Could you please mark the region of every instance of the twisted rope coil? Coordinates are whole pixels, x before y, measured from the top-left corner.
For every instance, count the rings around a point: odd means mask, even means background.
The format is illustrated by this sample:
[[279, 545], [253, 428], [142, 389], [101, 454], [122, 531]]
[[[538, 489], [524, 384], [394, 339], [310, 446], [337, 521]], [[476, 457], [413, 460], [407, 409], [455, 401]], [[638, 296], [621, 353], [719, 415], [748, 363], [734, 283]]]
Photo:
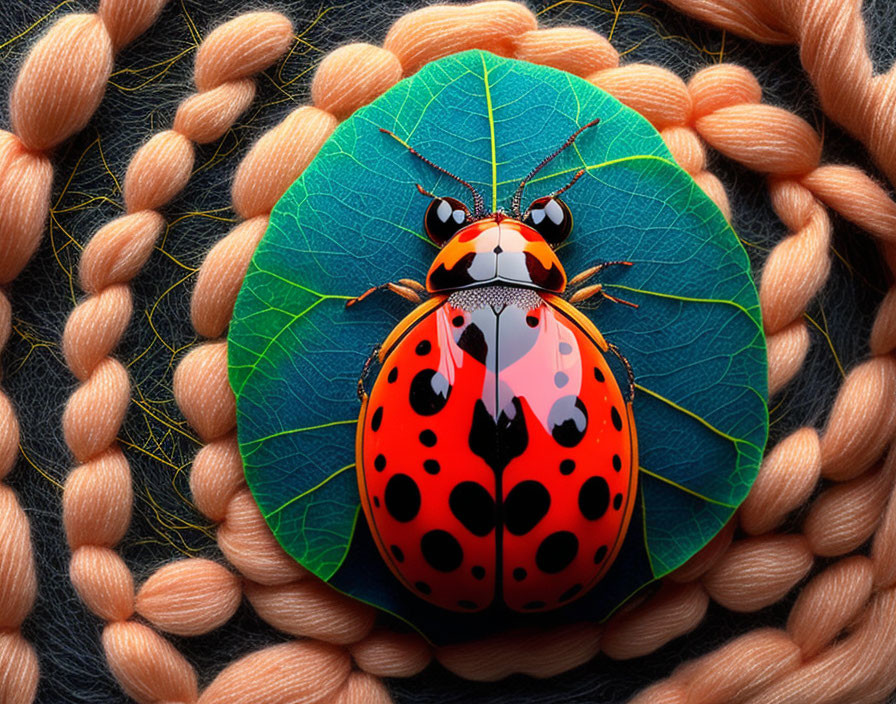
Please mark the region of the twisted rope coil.
[[668, 4], [699, 19], [760, 42], [775, 44], [799, 44], [801, 61], [816, 89], [825, 113], [866, 145], [877, 163], [892, 183], [896, 183], [896, 136], [892, 129], [892, 105], [896, 104], [896, 66], [883, 74], [875, 75], [868, 49], [861, 0], [813, 0], [793, 3], [786, 0], [665, 0]]
[[[197, 676], [191, 665], [155, 630], [131, 619], [137, 613], [161, 629], [184, 635], [203, 633], [228, 621], [242, 598], [238, 581], [232, 573], [209, 559], [175, 563], [156, 572], [136, 593], [131, 572], [113, 548], [122, 538], [131, 520], [132, 484], [129, 464], [116, 441], [130, 399], [130, 383], [124, 366], [112, 356], [133, 314], [129, 282], [144, 265], [166, 223], [158, 210], [184, 188], [194, 167], [193, 145], [211, 142], [222, 136], [248, 107], [256, 93], [252, 75], [271, 65], [287, 50], [292, 38], [292, 25], [277, 13], [249, 13], [217, 27], [202, 43], [196, 55], [194, 78], [198, 92], [180, 104], [172, 128], [155, 135], [135, 153], [128, 167], [123, 188], [126, 214], [105, 225], [91, 238], [82, 255], [79, 281], [88, 295], [70, 314], [62, 340], [67, 363], [80, 382], [65, 409], [62, 425], [66, 441], [79, 464], [67, 478], [63, 498], [63, 520], [72, 554], [70, 576], [77, 592], [90, 609], [107, 622], [102, 638], [110, 668], [127, 693], [139, 701], [196, 701], [198, 694]], [[210, 620], [209, 604], [216, 608]]]
[[[796, 117], [761, 104], [755, 79], [734, 66], [709, 68], [687, 83], [656, 67], [618, 66], [618, 55], [602, 37], [583, 29], [537, 29], [535, 18], [520, 4], [496, 2], [462, 7], [432, 7], [403, 17], [390, 31], [383, 49], [355, 44], [332, 53], [320, 67], [311, 90], [315, 106], [299, 109], [259, 142], [242, 163], [234, 183], [233, 206], [244, 222], [212, 250], [202, 268], [191, 307], [198, 333], [214, 339], [224, 332], [242, 276], [276, 199], [301, 172], [340, 119], [428, 61], [461, 49], [484, 48], [582, 74], [645, 114], [661, 130], [675, 156], [728, 214], [724, 188], [705, 168], [704, 141], [738, 161], [772, 174], [770, 185], [776, 209], [793, 234], [776, 247], [763, 274], [760, 292], [770, 334], [770, 381], [778, 389], [798, 371], [809, 342], [801, 312], [826, 279], [829, 224], [820, 199], [880, 237], [891, 236], [895, 209], [882, 190], [858, 171], [844, 167], [818, 167], [817, 135]], [[179, 191], [187, 147], [181, 129], [194, 141], [214, 138], [215, 128], [201, 134], [185, 117], [172, 134], [159, 135], [134, 157], [131, 199], [126, 178], [127, 226], [102, 228], [81, 265], [84, 289], [93, 295], [74, 312], [65, 334], [67, 359], [83, 384], [72, 398], [65, 421], [67, 439], [81, 465], [66, 484], [66, 527], [73, 549], [72, 576], [86, 602], [109, 622], [103, 639], [115, 675], [138, 701], [197, 701], [195, 672], [154, 630], [129, 619], [135, 610], [159, 629], [187, 634], [207, 632], [229, 618], [240, 590], [234, 577], [210, 561], [184, 560], [161, 569], [135, 595], [130, 573], [112, 549], [130, 521], [130, 478], [126, 460], [113, 443], [127, 400], [127, 377], [110, 356], [130, 317], [129, 279], [142, 267], [161, 219], [154, 211]], [[860, 514], [872, 496], [881, 509], [858, 529], [852, 523], [835, 526], [836, 541], [807, 537], [763, 535], [728, 546], [733, 530], [725, 531], [645, 605], [631, 607], [601, 629], [590, 624], [439, 650], [436, 654], [447, 667], [474, 679], [496, 679], [517, 670], [545, 677], [591, 659], [601, 648], [614, 658], [641, 655], [696, 626], [710, 598], [746, 611], [776, 601], [807, 573], [816, 555], [852, 550], [879, 522], [892, 480], [888, 466], [864, 477], [893, 434], [886, 401], [893, 396], [893, 291], [880, 310], [872, 337], [876, 358], [852, 370], [822, 435], [808, 428], [783, 441], [763, 464], [760, 479], [778, 501], [771, 521], [757, 500], [749, 533], [764, 535], [804, 500], [820, 474], [847, 481], [825, 492], [814, 504], [819, 526], [847, 507]], [[372, 611], [333, 593], [301, 570], [275, 543], [245, 487], [235, 441], [233, 400], [226, 382], [226, 344], [217, 340], [196, 348], [182, 361], [174, 380], [178, 404], [206, 444], [196, 459], [190, 481], [197, 507], [220, 524], [217, 538], [224, 554], [245, 575], [244, 591], [262, 616], [285, 632], [351, 646], [347, 650], [307, 640], [262, 650], [230, 665], [205, 691], [199, 701], [249, 701], [261, 690], [271, 702], [307, 696], [309, 701], [389, 701], [382, 684], [365, 672], [351, 671], [351, 663], [376, 676], [408, 676], [425, 667], [432, 655], [417, 637], [372, 631]], [[775, 145], [763, 153], [744, 131], [759, 109]], [[850, 621], [840, 619], [797, 646], [820, 652]], [[154, 179], [143, 174], [158, 159], [172, 166], [172, 179]], [[775, 678], [753, 672], [736, 691], [759, 690]], [[805, 278], [793, 282], [779, 273], [806, 261]], [[867, 409], [857, 403], [879, 381], [880, 398]], [[795, 457], [804, 469], [795, 483], [783, 469]], [[887, 544], [871, 557], [888, 574]], [[846, 432], [858, 423], [871, 431], [852, 439]], [[86, 502], [103, 492], [108, 497], [98, 510]], [[217, 88], [202, 78], [197, 59], [197, 88]], [[772, 582], [765, 581], [779, 560], [787, 560]], [[887, 684], [881, 675], [863, 697]], [[745, 635], [760, 643], [764, 632]], [[92, 330], [90, 319], [108, 321]]]
[[[50, 157], [53, 149], [86, 126], [101, 100], [112, 69], [114, 55], [151, 25], [163, 7], [165, 0], [102, 0], [96, 14], [74, 14], [62, 19], [33, 47], [20, 70], [9, 101], [13, 132], [0, 131], [0, 353], [5, 347], [12, 329], [12, 310], [5, 288], [17, 277], [39, 245], [49, 210], [53, 171]], [[0, 701], [21, 704], [34, 700], [38, 681], [38, 662], [33, 649], [18, 631], [36, 599], [37, 583], [28, 521], [12, 489], [0, 483], [0, 621]], [[19, 426], [12, 403], [0, 388], [0, 482], [10, 473], [18, 456]]]

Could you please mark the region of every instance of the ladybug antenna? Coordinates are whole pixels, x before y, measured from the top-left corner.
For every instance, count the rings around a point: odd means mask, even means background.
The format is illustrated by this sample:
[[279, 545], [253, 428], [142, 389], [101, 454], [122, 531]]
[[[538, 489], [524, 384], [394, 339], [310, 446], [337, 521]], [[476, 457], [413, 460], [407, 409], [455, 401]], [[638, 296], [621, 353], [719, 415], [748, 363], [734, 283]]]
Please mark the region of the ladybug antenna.
[[579, 169], [573, 177], [566, 185], [550, 194], [551, 197], [556, 197], [570, 189], [587, 171], [584, 169]]
[[[524, 189], [527, 183], [545, 166], [566, 149], [573, 144], [579, 135], [587, 129], [598, 124], [601, 120], [597, 118], [578, 129], [557, 149], [551, 154], [545, 158], [524, 177], [520, 183], [511, 201], [511, 208], [513, 213], [516, 217], [520, 217], [520, 206]], [[568, 185], [553, 194], [556, 195], [563, 192], [573, 185], [580, 176], [582, 172], [580, 170]]]
[[[479, 193], [471, 184], [445, 169], [439, 166], [422, 155], [407, 143], [392, 132], [384, 128], [379, 128], [380, 132], [387, 134], [393, 138], [403, 146], [413, 155], [431, 167], [455, 180], [470, 190], [473, 198], [474, 210], [472, 217], [476, 219], [485, 214], [485, 209], [483, 197]], [[418, 184], [418, 190], [427, 195], [433, 195], [423, 190]]]

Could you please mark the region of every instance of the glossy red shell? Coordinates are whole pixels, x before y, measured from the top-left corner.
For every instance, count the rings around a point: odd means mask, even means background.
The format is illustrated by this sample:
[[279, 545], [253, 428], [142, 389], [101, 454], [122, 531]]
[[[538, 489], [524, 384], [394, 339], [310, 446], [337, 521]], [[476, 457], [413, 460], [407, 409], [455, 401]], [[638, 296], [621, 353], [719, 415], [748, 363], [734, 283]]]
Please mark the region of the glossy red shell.
[[637, 442], [631, 411], [605, 359], [606, 343], [586, 317], [555, 295], [517, 288], [487, 286], [425, 302], [398, 326], [383, 348], [381, 369], [361, 413], [358, 430], [357, 467], [362, 505], [378, 549], [396, 577], [421, 598], [447, 610], [478, 611], [501, 602], [516, 612], [554, 609], [584, 594], [599, 581], [612, 562], [626, 532], [636, 494]]

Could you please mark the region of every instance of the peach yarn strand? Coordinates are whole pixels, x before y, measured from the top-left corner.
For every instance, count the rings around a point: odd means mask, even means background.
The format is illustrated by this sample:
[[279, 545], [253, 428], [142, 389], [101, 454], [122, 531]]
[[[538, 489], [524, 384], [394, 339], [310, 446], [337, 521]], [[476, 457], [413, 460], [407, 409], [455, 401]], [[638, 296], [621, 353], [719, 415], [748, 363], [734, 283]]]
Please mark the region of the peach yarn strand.
[[890, 128], [892, 107], [896, 100], [896, 67], [891, 67], [886, 73], [875, 75], [866, 42], [866, 33], [861, 0], [797, 0], [791, 3], [780, 0], [665, 0], [671, 5], [702, 20], [761, 42], [780, 44], [795, 43], [799, 45], [801, 61], [817, 91], [824, 112], [864, 143], [891, 183], [896, 184], [896, 137]]
[[[153, 23], [165, 0], [126, 4], [121, 0], [103, 0], [96, 14], [68, 15], [55, 23], [28, 53], [11, 92], [10, 105], [13, 132], [0, 131], [0, 333], [0, 354], [11, 334], [12, 309], [5, 289], [20, 273], [39, 245], [48, 211], [53, 172], [49, 156], [53, 149], [85, 126], [100, 103], [111, 71], [114, 54]], [[27, 704], [35, 699], [39, 674], [37, 658], [32, 647], [22, 638], [19, 628], [32, 607], [38, 589], [28, 521], [12, 489], [0, 483], [0, 594], [4, 595], [0, 609], [0, 700], [12, 704]], [[0, 388], [0, 482], [12, 471], [18, 455], [19, 427], [11, 400]]]
[[32, 47], [18, 74], [10, 95], [10, 114], [13, 132], [0, 131], [0, 284], [7, 284], [15, 278], [31, 257], [39, 244], [48, 212], [53, 173], [48, 156], [54, 148], [84, 128], [100, 104], [111, 72], [115, 53], [143, 32], [155, 21], [166, 0], [101, 0], [96, 14], [72, 14], [59, 19]]
[[[78, 464], [68, 477], [63, 496], [63, 520], [72, 553], [70, 576], [77, 592], [88, 607], [107, 622], [102, 638], [110, 668], [126, 692], [139, 702], [194, 702], [198, 698], [196, 675], [191, 665], [154, 629], [130, 619], [137, 612], [159, 629], [187, 635], [209, 631], [229, 618], [240, 602], [237, 578], [219, 564], [206, 560], [186, 560], [168, 565], [150, 578], [136, 594], [132, 574], [114, 548], [126, 531], [131, 518], [132, 486], [129, 464], [116, 440], [130, 397], [130, 383], [124, 366], [111, 356], [133, 314], [129, 282], [144, 265], [165, 223], [159, 210], [186, 185], [194, 164], [193, 143], [211, 142], [223, 135], [251, 103], [256, 89], [251, 76], [271, 65], [285, 52], [293, 37], [290, 21], [276, 13], [248, 13], [222, 25], [209, 34], [197, 51], [194, 78], [198, 92], [180, 104], [172, 128], [155, 136], [134, 154], [124, 180], [125, 214], [100, 229], [86, 245], [81, 262], [80, 281], [88, 296], [76, 306], [65, 327], [63, 346], [67, 362], [80, 383], [67, 404], [63, 417], [64, 436]], [[175, 598], [159, 599], [174, 584]], [[179, 613], [175, 620], [164, 607], [175, 605]]]

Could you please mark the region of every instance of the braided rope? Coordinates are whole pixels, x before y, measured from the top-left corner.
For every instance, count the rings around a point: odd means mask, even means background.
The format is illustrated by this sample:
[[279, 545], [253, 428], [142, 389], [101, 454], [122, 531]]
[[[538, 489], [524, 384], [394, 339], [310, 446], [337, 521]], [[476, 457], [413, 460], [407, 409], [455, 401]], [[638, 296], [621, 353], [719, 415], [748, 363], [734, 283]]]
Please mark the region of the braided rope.
[[896, 101], [896, 67], [876, 76], [867, 47], [861, 0], [802, 0], [795, 2], [780, 0], [665, 0], [668, 4], [699, 19], [761, 42], [777, 44], [799, 44], [801, 61], [817, 91], [825, 113], [865, 144], [873, 157], [892, 183], [896, 184], [896, 136], [892, 128], [891, 107]]
[[[49, 201], [53, 175], [49, 152], [85, 126], [101, 102], [111, 70], [115, 53], [152, 24], [166, 0], [147, 0], [129, 3], [122, 0], [102, 0], [96, 14], [71, 15], [55, 23], [30, 51], [19, 72], [11, 94], [10, 107], [13, 132], [0, 131], [0, 286], [7, 286], [18, 276], [39, 245], [50, 206]], [[0, 701], [21, 704], [32, 702], [36, 694], [39, 674], [36, 655], [19, 631], [36, 598], [37, 582], [28, 521], [12, 489], [0, 483], [0, 619]], [[13, 406], [7, 395], [0, 388], [0, 482], [13, 470], [18, 454], [20, 430]], [[6, 291], [0, 287], [0, 354], [10, 337], [13, 312]], [[67, 56], [64, 65], [57, 57]]]
[[[537, 30], [534, 17], [522, 6], [504, 1], [461, 7], [433, 7], [405, 16], [390, 30], [384, 49], [356, 44], [333, 53], [321, 65], [311, 90], [316, 107], [301, 108], [259, 141], [241, 165], [234, 186], [234, 207], [244, 222], [212, 250], [202, 268], [193, 302], [193, 322], [200, 335], [218, 337], [227, 325], [238, 285], [275, 201], [315, 154], [338, 120], [426, 62], [461, 49], [482, 48], [564, 68], [589, 77], [647, 115], [662, 131], [676, 156], [727, 213], [724, 191], [706, 170], [700, 137], [738, 161], [771, 173], [776, 209], [794, 234], [775, 249], [784, 264], [804, 256], [803, 247], [781, 246], [796, 239], [817, 253], [829, 227], [814, 195], [832, 187], [815, 158], [803, 159], [803, 148], [812, 142], [811, 128], [787, 113], [767, 113], [776, 142], [770, 159], [755, 156], [755, 143], [731, 129], [725, 117], [738, 121], [736, 108], [769, 110], [742, 71], [740, 93], [703, 71], [686, 86], [669, 73], [650, 67], [617, 67], [618, 57], [605, 40], [583, 29]], [[428, 663], [431, 654], [418, 637], [371, 631], [370, 610], [338, 597], [305, 573], [278, 548], [244, 485], [234, 435], [233, 399], [226, 382], [226, 343], [218, 339], [196, 348], [182, 362], [175, 376], [175, 395], [184, 413], [206, 443], [196, 459], [190, 480], [197, 506], [220, 525], [217, 538], [224, 554], [248, 579], [245, 591], [264, 619], [288, 633], [350, 645], [349, 651], [316, 641], [289, 643], [250, 654], [225, 669], [204, 693], [200, 701], [247, 701], [253, 692], [264, 691], [269, 701], [291, 701], [303, 695], [318, 701], [389, 701], [381, 683], [363, 672], [350, 672], [351, 661], [372, 675], [391, 676], [413, 675]], [[774, 602], [790, 590], [812, 567], [812, 551], [852, 550], [857, 537], [879, 520], [880, 512], [860, 530], [834, 524], [839, 539], [828, 543], [811, 537], [768, 535], [779, 519], [754, 531], [763, 535], [729, 545], [732, 530], [725, 531], [645, 604], [630, 607], [601, 629], [586, 623], [549, 633], [505, 636], [461, 647], [440, 649], [436, 654], [448, 668], [473, 679], [496, 679], [515, 671], [546, 677], [589, 660], [601, 648], [614, 658], [644, 654], [694, 627], [703, 617], [709, 596], [733, 609], [750, 610]], [[785, 460], [806, 455], [796, 441], [812, 446], [812, 430], [805, 429], [784, 441], [764, 462], [760, 477], [783, 498], [775, 510], [780, 518], [801, 502], [819, 474], [849, 480], [819, 497], [813, 507], [823, 518], [846, 508], [864, 508], [870, 496], [884, 496], [892, 483], [888, 467], [864, 477], [893, 432], [885, 401], [892, 392], [893, 291], [878, 314], [873, 335], [877, 357], [853, 370], [840, 392], [824, 434], [816, 439], [818, 460], [803, 462], [815, 478], [791, 484], [776, 481]], [[827, 276], [827, 254], [814, 256], [810, 277], [801, 290], [773, 291], [779, 280], [762, 275], [763, 309], [783, 301], [788, 311], [772, 321], [782, 331], [794, 322]], [[178, 602], [165, 594], [178, 594], [178, 580], [157, 577], [150, 578], [154, 624], [179, 624]], [[861, 193], [882, 212], [893, 214], [894, 205], [860, 172], [842, 167], [832, 167], [846, 192]], [[843, 214], [874, 232], [881, 219], [851, 201]], [[855, 398], [878, 383], [883, 402], [859, 409]], [[743, 680], [739, 693], [771, 682], [766, 669]], [[817, 652], [851, 620], [842, 620], [830, 638], [809, 627]], [[882, 570], [896, 571], [886, 545], [878, 551]], [[843, 428], [870, 428], [867, 434], [845, 439]], [[779, 375], [781, 385], [801, 366], [804, 349], [790, 372]], [[807, 209], [823, 224], [811, 230]], [[870, 685], [883, 692], [885, 673]], [[772, 379], [781, 363], [771, 354]], [[685, 96], [677, 108], [668, 96]], [[176, 653], [165, 650], [167, 660], [176, 660]], [[868, 599], [852, 599], [859, 609]], [[805, 185], [811, 175], [817, 186]]]
[[[203, 633], [229, 620], [241, 600], [238, 579], [225, 568], [209, 560], [192, 560], [168, 565], [150, 578], [135, 595], [132, 573], [113, 548], [123, 537], [131, 519], [132, 487], [129, 463], [115, 440], [129, 403], [130, 383], [124, 366], [111, 355], [121, 338], [133, 313], [129, 282], [144, 265], [165, 225], [158, 210], [178, 194], [188, 182], [194, 163], [194, 145], [219, 139], [249, 106], [256, 92], [252, 75], [270, 66], [285, 52], [292, 38], [292, 25], [277, 13], [248, 13], [222, 25], [209, 34], [196, 53], [194, 79], [198, 91], [180, 104], [172, 128], [155, 135], [134, 154], [127, 170], [123, 188], [126, 213], [97, 231], [83, 251], [79, 281], [88, 295], [72, 311], [64, 330], [63, 345], [66, 361], [80, 383], [67, 404], [62, 421], [66, 443], [79, 464], [66, 479], [63, 497], [63, 520], [72, 555], [69, 574], [77, 591], [90, 610], [108, 622], [101, 637], [110, 667], [128, 695], [141, 702], [195, 702], [198, 695], [196, 674], [190, 664], [156, 631], [131, 619], [137, 613], [160, 629], [184, 635]], [[171, 618], [171, 606], [177, 608], [177, 618]]]

